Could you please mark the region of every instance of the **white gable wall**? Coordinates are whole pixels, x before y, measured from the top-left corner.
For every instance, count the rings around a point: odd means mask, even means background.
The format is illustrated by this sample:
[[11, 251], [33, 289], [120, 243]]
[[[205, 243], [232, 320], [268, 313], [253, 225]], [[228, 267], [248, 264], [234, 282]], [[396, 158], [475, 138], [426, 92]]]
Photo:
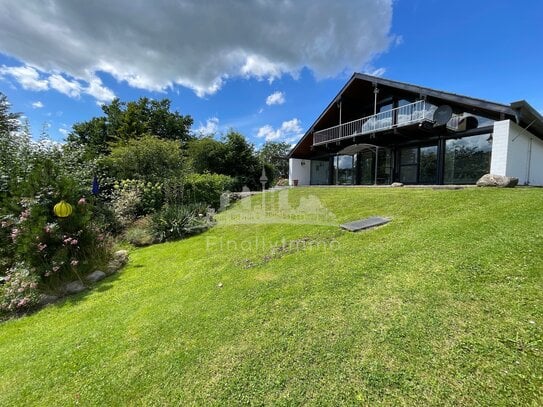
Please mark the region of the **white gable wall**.
[[298, 180], [298, 185], [310, 185], [311, 165], [311, 160], [304, 160], [300, 159], [290, 158], [289, 161], [289, 185], [294, 186], [294, 180]]
[[493, 142], [490, 173], [492, 174], [516, 177], [519, 179], [519, 185], [532, 185], [543, 186], [543, 141], [510, 120], [494, 122]]

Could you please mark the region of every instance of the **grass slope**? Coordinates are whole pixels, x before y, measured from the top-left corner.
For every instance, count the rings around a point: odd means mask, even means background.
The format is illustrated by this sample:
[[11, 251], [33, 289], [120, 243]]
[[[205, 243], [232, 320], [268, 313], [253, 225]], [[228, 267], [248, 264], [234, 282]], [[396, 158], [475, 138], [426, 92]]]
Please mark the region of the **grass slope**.
[[[391, 216], [394, 222], [378, 229], [356, 234], [340, 231], [334, 226], [267, 224], [259, 225], [219, 225], [207, 233], [185, 240], [132, 251], [130, 264], [120, 275], [106, 280], [94, 291], [76, 296], [27, 317], [0, 324], [0, 405], [237, 405], [241, 404], [454, 405], [537, 405], [543, 403], [543, 215], [543, 189], [468, 189], [456, 191], [421, 189], [301, 188], [290, 191], [290, 203], [296, 205], [302, 197], [315, 194], [340, 222], [376, 215]], [[288, 250], [276, 249], [282, 239], [297, 243]]]

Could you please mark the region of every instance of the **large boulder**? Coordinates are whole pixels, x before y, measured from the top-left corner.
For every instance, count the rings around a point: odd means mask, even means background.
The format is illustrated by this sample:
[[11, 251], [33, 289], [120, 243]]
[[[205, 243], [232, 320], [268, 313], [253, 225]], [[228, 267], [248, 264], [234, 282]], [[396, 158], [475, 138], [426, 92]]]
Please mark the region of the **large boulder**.
[[518, 183], [518, 178], [491, 174], [484, 174], [475, 184], [480, 187], [504, 187], [511, 188], [515, 187]]

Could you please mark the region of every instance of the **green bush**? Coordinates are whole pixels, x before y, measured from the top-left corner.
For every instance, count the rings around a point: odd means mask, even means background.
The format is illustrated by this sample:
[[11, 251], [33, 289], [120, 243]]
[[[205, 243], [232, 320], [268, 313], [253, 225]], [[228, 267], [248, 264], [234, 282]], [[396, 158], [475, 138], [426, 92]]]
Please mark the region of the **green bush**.
[[203, 173], [205, 174], [191, 174], [186, 177], [184, 189], [184, 203], [205, 203], [215, 208], [219, 208], [221, 195], [232, 187], [233, 179], [227, 175]]
[[178, 141], [164, 140], [148, 135], [138, 139], [134, 139], [122, 144], [115, 146], [111, 151], [110, 155], [100, 160], [99, 164], [103, 171], [110, 176], [118, 180], [125, 179], [136, 179], [154, 182], [159, 182], [165, 178], [177, 176], [183, 173], [185, 168], [184, 160], [181, 151], [180, 143]]
[[202, 204], [194, 205], [168, 205], [152, 216], [152, 229], [154, 237], [161, 242], [178, 239], [203, 232], [212, 226], [214, 222], [211, 212]]
[[131, 244], [137, 247], [141, 247], [146, 246], [153, 244], [156, 240], [153, 234], [152, 225], [152, 221], [150, 217], [146, 217], [137, 220], [128, 228], [124, 234], [124, 239]]

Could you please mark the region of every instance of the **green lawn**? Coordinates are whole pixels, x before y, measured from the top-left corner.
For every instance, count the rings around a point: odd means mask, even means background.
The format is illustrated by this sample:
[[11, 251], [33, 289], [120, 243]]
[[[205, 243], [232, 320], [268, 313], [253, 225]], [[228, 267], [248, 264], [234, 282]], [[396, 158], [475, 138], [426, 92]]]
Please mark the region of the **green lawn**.
[[344, 188], [300, 188], [290, 191], [290, 205], [313, 194], [337, 217], [337, 223], [374, 215], [391, 216], [394, 221], [380, 228], [356, 234], [341, 231], [335, 226], [303, 224], [224, 224], [229, 211], [220, 214], [223, 224], [191, 239], [132, 251], [130, 264], [118, 275], [103, 281], [95, 290], [68, 299], [32, 315], [0, 324], [0, 405], [237, 405], [241, 404], [384, 405], [542, 405], [543, 399], [543, 189], [471, 189], [457, 190]]

